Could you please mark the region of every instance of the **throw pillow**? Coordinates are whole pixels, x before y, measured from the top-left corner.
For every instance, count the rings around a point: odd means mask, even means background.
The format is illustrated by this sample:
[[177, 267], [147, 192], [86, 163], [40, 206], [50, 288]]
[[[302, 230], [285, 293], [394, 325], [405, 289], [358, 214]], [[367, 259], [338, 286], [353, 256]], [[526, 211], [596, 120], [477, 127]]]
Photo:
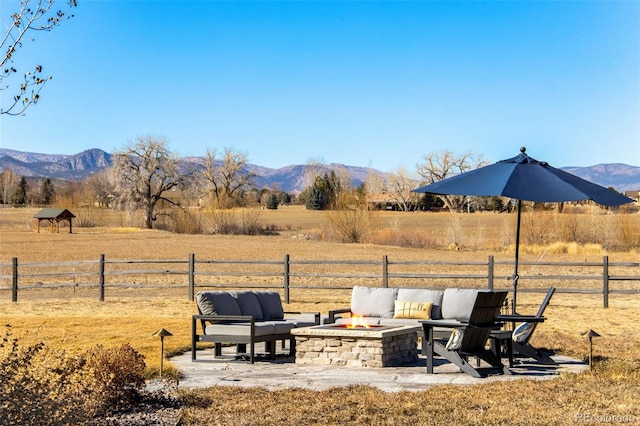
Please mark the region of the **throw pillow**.
[[454, 328], [448, 341], [446, 345], [445, 344], [445, 349], [449, 351], [456, 351], [461, 348], [462, 342], [464, 335], [464, 329], [458, 328]]
[[512, 336], [512, 340], [517, 343], [522, 343], [526, 341], [529, 337], [533, 331], [535, 327], [535, 323], [529, 323], [525, 322], [516, 327], [513, 332]]
[[431, 319], [431, 311], [433, 306], [433, 302], [425, 302], [403, 301], [397, 301], [396, 299], [394, 314], [393, 318], [410, 319]]

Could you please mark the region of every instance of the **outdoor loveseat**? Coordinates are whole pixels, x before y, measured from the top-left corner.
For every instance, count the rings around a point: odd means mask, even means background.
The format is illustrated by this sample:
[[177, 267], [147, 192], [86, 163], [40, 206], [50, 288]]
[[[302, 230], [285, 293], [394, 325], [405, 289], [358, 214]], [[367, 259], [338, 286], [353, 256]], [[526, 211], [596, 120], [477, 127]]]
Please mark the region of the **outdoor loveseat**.
[[[275, 345], [277, 341], [289, 340], [291, 355], [295, 354], [295, 340], [289, 331], [293, 328], [311, 326], [320, 324], [320, 313], [284, 312], [279, 293], [275, 291], [250, 291], [205, 291], [197, 293], [196, 301], [199, 314], [192, 317], [192, 361], [196, 361], [196, 346], [198, 342], [209, 342], [215, 344], [214, 355], [221, 356], [222, 343], [238, 344], [238, 352], [246, 351], [246, 345], [249, 345], [249, 361], [254, 364], [255, 352], [255, 343], [265, 342], [270, 358], [275, 357]], [[198, 334], [198, 321], [200, 325], [203, 334]]]

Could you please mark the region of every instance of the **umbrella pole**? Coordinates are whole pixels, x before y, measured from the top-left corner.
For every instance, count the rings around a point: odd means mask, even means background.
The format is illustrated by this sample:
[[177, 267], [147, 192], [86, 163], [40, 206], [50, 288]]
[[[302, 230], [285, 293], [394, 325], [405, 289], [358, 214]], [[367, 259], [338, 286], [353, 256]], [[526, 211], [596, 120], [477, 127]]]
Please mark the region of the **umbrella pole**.
[[516, 232], [515, 255], [513, 283], [512, 313], [515, 315], [516, 313], [516, 307], [517, 289], [519, 276], [518, 274], [519, 252], [520, 238], [521, 218], [522, 200], [519, 199], [517, 205], [517, 221]]

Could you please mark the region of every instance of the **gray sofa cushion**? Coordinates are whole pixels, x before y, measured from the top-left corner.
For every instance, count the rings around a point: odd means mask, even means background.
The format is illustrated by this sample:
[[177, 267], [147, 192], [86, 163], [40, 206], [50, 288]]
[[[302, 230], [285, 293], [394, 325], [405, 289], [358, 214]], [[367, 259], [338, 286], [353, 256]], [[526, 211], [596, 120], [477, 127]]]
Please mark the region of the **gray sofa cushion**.
[[295, 323], [285, 320], [275, 320], [271, 321], [260, 322], [262, 324], [272, 324], [274, 327], [274, 334], [287, 334], [295, 327]]
[[[304, 313], [302, 314], [298, 314], [288, 315], [285, 317], [285, 321], [290, 322], [296, 326], [294, 327], [301, 327], [316, 326], [316, 321], [315, 314], [311, 313]], [[321, 317], [321, 322], [325, 322], [328, 318], [328, 316], [326, 319]]]
[[476, 299], [477, 295], [480, 290], [476, 289], [447, 288], [444, 292], [442, 301], [441, 310], [442, 318], [447, 319], [453, 319], [461, 321], [468, 321]]
[[253, 316], [255, 320], [259, 321], [263, 320], [263, 312], [259, 300], [255, 292], [249, 291], [237, 291], [235, 292], [230, 292], [236, 299], [240, 308], [242, 315], [246, 315]]
[[443, 291], [439, 290], [416, 288], [398, 288], [397, 301], [426, 302], [433, 302], [433, 306], [431, 312], [431, 319], [442, 319], [441, 308], [443, 295]]
[[280, 320], [284, 318], [284, 312], [279, 293], [275, 291], [260, 291], [255, 293], [260, 304], [262, 311], [264, 320]]
[[378, 288], [372, 287], [354, 286], [352, 291], [351, 304], [351, 312], [355, 315], [369, 317], [377, 317], [392, 318], [394, 313], [394, 303], [396, 299], [398, 288]]
[[229, 292], [215, 292], [210, 291], [206, 292], [197, 292], [196, 301], [201, 312], [205, 315], [242, 315], [240, 307], [238, 304], [236, 299], [229, 294]]

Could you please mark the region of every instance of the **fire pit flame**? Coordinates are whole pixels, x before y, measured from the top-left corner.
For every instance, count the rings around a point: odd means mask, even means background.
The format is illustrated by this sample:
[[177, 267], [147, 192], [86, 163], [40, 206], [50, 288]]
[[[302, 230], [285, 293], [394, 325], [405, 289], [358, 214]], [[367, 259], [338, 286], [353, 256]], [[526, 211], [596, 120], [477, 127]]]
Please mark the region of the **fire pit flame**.
[[371, 326], [366, 322], [362, 316], [352, 316], [351, 319], [351, 324], [346, 324], [346, 328], [350, 329], [361, 328], [371, 328]]

